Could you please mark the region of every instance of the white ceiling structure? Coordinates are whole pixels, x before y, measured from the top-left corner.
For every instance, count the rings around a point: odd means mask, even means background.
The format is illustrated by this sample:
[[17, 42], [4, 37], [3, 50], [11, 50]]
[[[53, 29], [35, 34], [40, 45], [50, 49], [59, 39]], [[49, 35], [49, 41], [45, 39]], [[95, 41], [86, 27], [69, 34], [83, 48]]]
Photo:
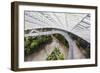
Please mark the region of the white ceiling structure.
[[90, 42], [90, 14], [84, 13], [85, 14], [79, 13], [63, 13], [59, 12], [61, 13], [53, 12], [45, 12], [41, 11], [43, 12], [35, 11], [25, 11], [25, 30], [29, 29], [44, 28], [56, 28], [60, 29], [65, 30], [76, 35], [80, 37], [88, 42]]

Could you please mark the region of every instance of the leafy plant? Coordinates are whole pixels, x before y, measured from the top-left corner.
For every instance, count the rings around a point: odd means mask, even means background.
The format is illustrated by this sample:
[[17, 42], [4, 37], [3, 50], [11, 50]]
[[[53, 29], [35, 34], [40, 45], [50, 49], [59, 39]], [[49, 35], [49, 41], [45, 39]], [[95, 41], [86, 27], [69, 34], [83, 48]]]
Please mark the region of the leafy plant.
[[55, 34], [54, 36], [62, 43], [66, 46], [65, 47], [69, 48], [69, 46], [68, 42], [65, 38], [65, 37], [59, 34]]
[[64, 56], [63, 53], [60, 52], [59, 48], [55, 48], [52, 52], [46, 59], [47, 60], [64, 60]]
[[43, 44], [47, 43], [47, 42], [52, 40], [52, 37], [50, 36], [45, 35], [41, 36], [38, 36], [33, 38], [31, 37], [25, 37], [24, 40], [24, 50], [25, 56], [27, 56], [33, 53], [38, 50], [38, 47]]

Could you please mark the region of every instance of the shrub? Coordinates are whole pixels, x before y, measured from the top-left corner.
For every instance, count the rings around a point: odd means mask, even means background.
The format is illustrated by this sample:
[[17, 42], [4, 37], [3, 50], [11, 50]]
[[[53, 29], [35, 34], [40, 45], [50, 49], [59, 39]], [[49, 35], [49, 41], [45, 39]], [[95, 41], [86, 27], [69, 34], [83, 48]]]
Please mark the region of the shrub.
[[44, 44], [47, 43], [47, 42], [52, 40], [52, 37], [50, 36], [44, 35], [42, 36], [38, 36], [33, 38], [31, 37], [25, 37], [24, 40], [24, 50], [25, 56], [27, 56], [33, 53], [38, 50], [38, 47], [44, 43]]
[[60, 52], [59, 48], [54, 48], [54, 49], [50, 55], [47, 55], [49, 56], [45, 59], [48, 60], [64, 60], [64, 56], [63, 53]]

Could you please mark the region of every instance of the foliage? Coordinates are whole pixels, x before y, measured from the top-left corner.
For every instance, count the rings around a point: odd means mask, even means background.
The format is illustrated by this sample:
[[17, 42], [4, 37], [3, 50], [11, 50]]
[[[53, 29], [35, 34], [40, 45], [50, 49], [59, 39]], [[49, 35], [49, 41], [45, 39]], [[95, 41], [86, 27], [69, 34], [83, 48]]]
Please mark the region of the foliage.
[[55, 34], [54, 36], [62, 43], [66, 46], [65, 47], [69, 48], [69, 46], [68, 42], [65, 38], [65, 37], [59, 34]]
[[51, 36], [50, 36], [44, 35], [46, 36], [40, 36], [32, 38], [33, 37], [25, 37], [24, 42], [24, 49], [25, 47], [24, 51], [26, 57], [27, 56], [38, 50], [37, 48], [41, 45], [45, 43], [47, 43], [47, 42], [52, 40]]
[[59, 48], [55, 48], [52, 52], [46, 59], [47, 60], [64, 60], [64, 56], [63, 53], [60, 52]]
[[84, 40], [80, 38], [77, 38], [76, 40], [76, 44], [77, 46], [85, 51], [86, 52], [82, 54], [84, 54], [86, 58], [90, 58], [90, 44]]

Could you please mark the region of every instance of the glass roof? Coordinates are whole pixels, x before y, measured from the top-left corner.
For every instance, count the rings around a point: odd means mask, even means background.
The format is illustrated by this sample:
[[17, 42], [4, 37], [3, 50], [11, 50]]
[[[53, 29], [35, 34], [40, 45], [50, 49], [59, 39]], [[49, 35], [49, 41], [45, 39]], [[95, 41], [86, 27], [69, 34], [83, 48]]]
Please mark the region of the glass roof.
[[67, 13], [59, 12], [60, 13], [56, 12], [48, 12], [40, 11], [42, 12], [36, 11], [25, 11], [24, 16], [25, 14], [25, 20], [24, 18], [25, 22], [25, 30], [33, 29], [42, 28], [57, 28], [65, 30], [80, 37], [88, 42], [90, 42], [90, 24], [91, 26], [90, 19], [90, 14], [86, 13], [69, 13], [65, 12]]

